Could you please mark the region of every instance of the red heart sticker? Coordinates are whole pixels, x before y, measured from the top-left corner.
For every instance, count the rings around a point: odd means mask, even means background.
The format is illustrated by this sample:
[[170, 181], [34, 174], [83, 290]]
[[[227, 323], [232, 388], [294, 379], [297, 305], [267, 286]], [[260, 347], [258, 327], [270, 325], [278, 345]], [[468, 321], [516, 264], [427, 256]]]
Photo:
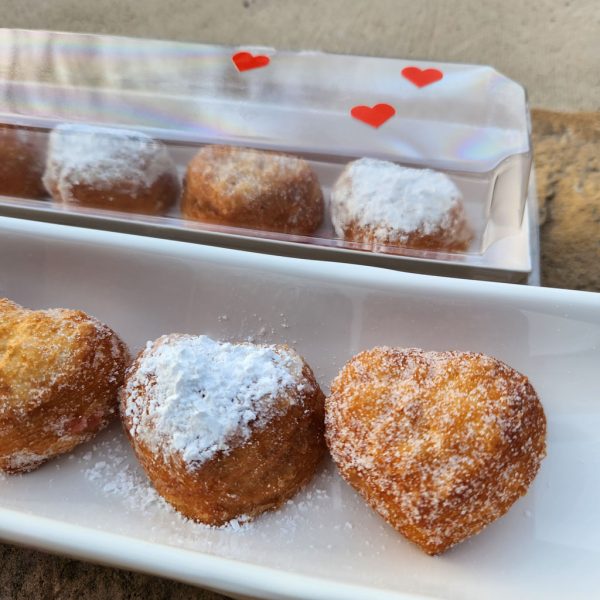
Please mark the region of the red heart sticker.
[[237, 69], [241, 72], [253, 69], [267, 66], [270, 61], [269, 57], [265, 55], [253, 55], [248, 52], [242, 51], [234, 54], [231, 58]]
[[404, 68], [401, 72], [402, 75], [417, 87], [421, 88], [436, 82], [443, 78], [443, 74], [440, 70], [432, 68], [423, 70], [417, 67], [412, 66]]
[[391, 105], [383, 103], [375, 105], [372, 107], [362, 105], [356, 106], [351, 109], [351, 116], [375, 128], [379, 127], [397, 113]]

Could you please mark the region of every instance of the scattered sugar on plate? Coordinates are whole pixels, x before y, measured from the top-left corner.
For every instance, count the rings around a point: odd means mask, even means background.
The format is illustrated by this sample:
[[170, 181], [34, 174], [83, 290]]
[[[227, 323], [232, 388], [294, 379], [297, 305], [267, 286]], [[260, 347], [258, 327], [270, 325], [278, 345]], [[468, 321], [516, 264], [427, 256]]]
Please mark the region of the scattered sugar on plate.
[[[131, 450], [122, 439], [107, 439], [100, 443], [94, 452], [95, 458], [91, 460], [83, 460], [87, 453], [81, 457], [84, 478], [104, 496], [120, 501], [126, 509], [152, 523], [165, 523], [166, 517], [170, 529], [169, 540], [186, 546], [211, 545], [217, 542], [206, 537], [206, 533], [211, 531], [232, 532], [237, 534], [249, 532], [265, 541], [270, 541], [274, 531], [285, 533], [285, 544], [293, 544], [297, 533], [305, 531], [311, 527], [316, 513], [321, 510], [328, 510], [331, 504], [331, 498], [327, 490], [335, 474], [329, 469], [322, 470], [310, 485], [286, 502], [280, 509], [266, 513], [251, 521], [245, 514], [217, 527], [191, 521], [179, 513], [157, 493], [141, 468], [132, 456]], [[160, 524], [151, 527], [160, 533]]]
[[[129, 463], [129, 455], [122, 446], [105, 442], [102, 447], [104, 460], [98, 460], [90, 467], [84, 469], [84, 476], [91, 483], [98, 487], [103, 495], [116, 498], [122, 501], [127, 509], [150, 518], [155, 511], [159, 511], [171, 517], [173, 526], [184, 525], [191, 534], [195, 530], [217, 529], [239, 531], [248, 523], [249, 519], [244, 515], [238, 517], [219, 527], [210, 526], [195, 522], [188, 519], [178, 512], [158, 494], [141, 469], [136, 463]], [[81, 459], [89, 461], [88, 452]]]
[[[383, 551], [374, 543], [368, 551], [364, 541], [366, 531], [378, 531], [379, 521], [364, 504], [362, 500], [340, 480], [332, 464], [327, 461], [307, 486], [278, 509], [263, 514], [253, 520], [241, 516], [219, 527], [196, 523], [184, 517], [158, 495], [138, 463], [120, 427], [114, 426], [75, 452], [71, 462], [66, 456], [47, 463], [42, 477], [34, 475], [33, 479], [47, 486], [49, 502], [61, 497], [67, 510], [70, 502], [64, 495], [66, 482], [72, 482], [74, 478], [87, 489], [83, 497], [89, 497], [94, 508], [93, 519], [82, 524], [101, 528], [123, 535], [141, 536], [151, 543], [164, 543], [191, 550], [209, 553], [233, 559], [262, 561], [268, 556], [276, 557], [276, 565], [281, 568], [293, 568], [297, 550], [312, 547], [318, 551], [326, 551], [326, 545], [332, 545], [336, 552], [356, 554], [357, 547], [372, 559]], [[0, 474], [0, 487], [15, 485], [23, 491], [24, 511], [31, 501], [36, 502], [41, 489], [36, 488], [35, 499], [27, 492], [31, 475], [13, 475], [4, 477]], [[339, 495], [344, 488], [349, 494]], [[349, 539], [353, 540], [350, 546], [345, 543]]]

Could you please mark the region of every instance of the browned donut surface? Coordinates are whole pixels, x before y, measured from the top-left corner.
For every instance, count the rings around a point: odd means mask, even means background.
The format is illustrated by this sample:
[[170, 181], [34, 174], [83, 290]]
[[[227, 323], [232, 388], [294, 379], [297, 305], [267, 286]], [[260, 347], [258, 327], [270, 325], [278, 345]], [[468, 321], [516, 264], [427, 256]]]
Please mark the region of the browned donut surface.
[[324, 439], [324, 397], [309, 367], [300, 356], [288, 347], [218, 342], [204, 336], [172, 334], [149, 343], [130, 368], [121, 396], [121, 414], [125, 428], [138, 458], [157, 491], [186, 517], [211, 525], [220, 525], [236, 517], [251, 518], [266, 510], [278, 507], [311, 479], [326, 450]]
[[129, 357], [126, 347], [113, 331], [93, 318], [80, 311], [61, 309], [38, 311], [27, 310], [6, 299], [0, 299], [0, 470], [12, 473], [29, 471], [55, 456], [69, 451], [77, 445], [90, 439], [113, 419], [117, 412], [118, 388], [122, 384]]
[[323, 198], [317, 177], [307, 162], [297, 157], [285, 154], [230, 146], [213, 145], [203, 147], [190, 162], [187, 169], [182, 204], [182, 214], [187, 218], [209, 223], [296, 234], [311, 234], [319, 227], [323, 216]]
[[506, 512], [517, 499], [526, 493], [545, 455], [546, 419], [537, 395], [526, 377], [498, 360], [481, 354], [466, 352], [426, 352], [421, 350], [380, 347], [358, 354], [347, 363], [332, 384], [331, 394], [326, 401], [326, 439], [334, 460], [343, 476], [385, 520], [429, 554], [436, 554], [476, 533]]
[[54, 201], [63, 204], [153, 215], [165, 214], [177, 202], [180, 192], [180, 183], [176, 168], [164, 144], [139, 132], [76, 124], [63, 124], [55, 128], [50, 135], [47, 163], [43, 181]]
[[30, 199], [39, 199], [47, 196], [42, 180], [45, 158], [45, 133], [30, 128], [13, 125], [0, 124], [0, 194]]

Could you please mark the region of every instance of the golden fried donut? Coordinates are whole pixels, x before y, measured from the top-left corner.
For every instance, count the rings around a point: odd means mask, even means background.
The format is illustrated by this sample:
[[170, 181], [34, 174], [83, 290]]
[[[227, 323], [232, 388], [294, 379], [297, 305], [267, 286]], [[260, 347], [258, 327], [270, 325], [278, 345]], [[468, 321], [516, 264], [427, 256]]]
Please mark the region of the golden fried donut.
[[0, 124], [0, 195], [12, 196], [31, 199], [38, 199], [48, 197], [42, 182], [45, 158], [45, 136], [41, 132], [31, 128], [4, 124]]
[[50, 136], [46, 169], [43, 179], [45, 186], [56, 203], [152, 215], [163, 215], [177, 202], [180, 192], [180, 182], [176, 168], [164, 144], [139, 132], [76, 124], [63, 124], [55, 127]]
[[437, 554], [476, 533], [504, 514], [517, 499], [526, 493], [545, 455], [546, 419], [537, 395], [526, 377], [498, 360], [482, 354], [466, 352], [426, 352], [421, 350], [380, 347], [356, 355], [344, 367], [332, 384], [331, 394], [326, 400], [326, 439], [333, 458], [343, 476], [386, 521], [429, 554]]
[[79, 444], [90, 439], [113, 419], [117, 412], [118, 388], [122, 384], [129, 357], [126, 347], [113, 331], [93, 318], [80, 311], [61, 309], [38, 311], [27, 310], [8, 300], [0, 298], [0, 470], [10, 473], [30, 471], [55, 456], [69, 451]]
[[318, 464], [326, 451], [323, 433], [324, 397], [310, 368], [296, 352], [286, 346], [278, 345], [233, 344], [215, 341], [205, 336], [171, 334], [148, 343], [129, 370], [121, 396], [120, 408], [124, 426], [138, 458], [158, 493], [188, 518], [211, 525], [220, 525], [237, 517], [253, 517], [264, 511], [278, 507], [312, 477]]
[[444, 251], [466, 251], [473, 237], [473, 233], [466, 219], [460, 191], [445, 174], [427, 169], [412, 169], [386, 161], [363, 158], [348, 164], [334, 185], [331, 195], [331, 217], [336, 235], [345, 240], [376, 246], [398, 246], [417, 249]]
[[323, 198], [317, 177], [307, 162], [295, 156], [240, 147], [215, 145], [203, 147], [190, 162], [186, 173], [182, 203], [182, 213], [185, 218], [211, 223], [295, 234], [311, 234], [319, 227], [323, 216]]

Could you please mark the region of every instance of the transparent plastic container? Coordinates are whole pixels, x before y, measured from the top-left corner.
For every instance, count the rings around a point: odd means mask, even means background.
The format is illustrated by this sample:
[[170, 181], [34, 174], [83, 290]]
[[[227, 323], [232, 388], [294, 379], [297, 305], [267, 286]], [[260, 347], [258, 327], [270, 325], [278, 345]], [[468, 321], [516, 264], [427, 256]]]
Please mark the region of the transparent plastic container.
[[[527, 102], [523, 87], [489, 67], [327, 54], [316, 52], [284, 52], [262, 47], [237, 48], [102, 36], [0, 29], [0, 123], [25, 127], [44, 144], [50, 130], [60, 123], [81, 123], [140, 131], [165, 143], [182, 176], [198, 148], [206, 144], [228, 144], [290, 153], [307, 159], [318, 177], [326, 203], [323, 224], [314, 234], [302, 236], [183, 220], [178, 205], [162, 217], [55, 204], [49, 200], [0, 196], [0, 214], [300, 257], [375, 265], [427, 273], [522, 282], [532, 270], [535, 223], [531, 222], [533, 211], [526, 211], [532, 160]], [[347, 163], [361, 157], [377, 158], [412, 167], [426, 167], [444, 172], [458, 187], [475, 237], [465, 252], [447, 252], [386, 246], [371, 246], [339, 239], [333, 230], [327, 205], [331, 188]], [[392, 105], [396, 114], [377, 128], [351, 117], [353, 106]], [[420, 88], [401, 74], [406, 68], [435, 69], [443, 74], [441, 79]], [[231, 58], [241, 51], [268, 57], [268, 65], [240, 71]]]

